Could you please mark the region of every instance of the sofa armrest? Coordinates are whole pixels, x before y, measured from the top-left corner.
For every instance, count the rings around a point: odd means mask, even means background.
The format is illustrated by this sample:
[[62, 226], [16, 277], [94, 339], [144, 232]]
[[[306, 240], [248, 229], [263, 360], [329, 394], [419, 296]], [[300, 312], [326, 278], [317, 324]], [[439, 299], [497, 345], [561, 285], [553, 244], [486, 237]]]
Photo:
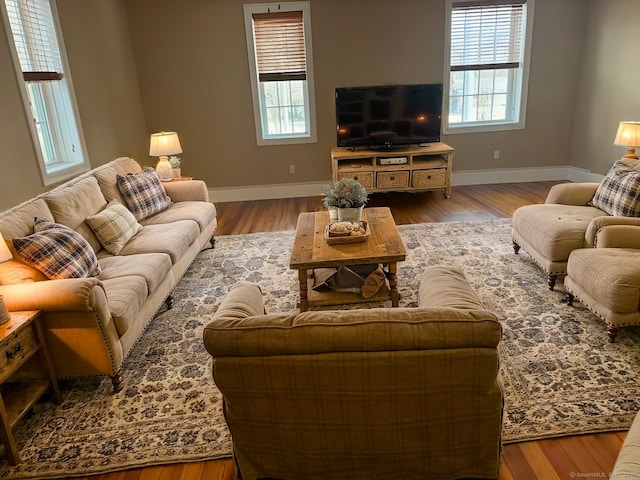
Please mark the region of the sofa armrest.
[[4, 299], [7, 309], [11, 311], [30, 310], [59, 311], [80, 311], [103, 310], [107, 305], [106, 295], [99, 280], [95, 278], [75, 278], [71, 279], [52, 280], [0, 286], [0, 293]]
[[435, 266], [426, 269], [420, 284], [418, 302], [419, 307], [438, 308], [452, 308], [466, 310], [485, 310], [484, 306], [479, 298], [468, 282], [461, 270], [455, 268], [442, 266]]
[[600, 241], [600, 231], [606, 227], [615, 226], [640, 226], [640, 218], [636, 217], [608, 216], [601, 216], [593, 219], [589, 224], [585, 233], [585, 245], [588, 247], [594, 247]]
[[594, 246], [600, 248], [625, 248], [640, 249], [640, 227], [637, 225], [610, 225], [602, 228], [597, 232]]
[[640, 478], [640, 413], [638, 413], [635, 418], [628, 432], [625, 440], [616, 460], [613, 470], [609, 478], [620, 480], [627, 480]]
[[598, 183], [585, 182], [581, 183], [565, 183], [552, 186], [546, 198], [545, 203], [548, 204], [559, 204], [581, 206], [585, 206], [589, 204], [600, 184]]
[[165, 182], [163, 185], [167, 194], [174, 203], [185, 201], [202, 201], [209, 202], [209, 196], [207, 186], [205, 182], [201, 180], [190, 180], [186, 181]]

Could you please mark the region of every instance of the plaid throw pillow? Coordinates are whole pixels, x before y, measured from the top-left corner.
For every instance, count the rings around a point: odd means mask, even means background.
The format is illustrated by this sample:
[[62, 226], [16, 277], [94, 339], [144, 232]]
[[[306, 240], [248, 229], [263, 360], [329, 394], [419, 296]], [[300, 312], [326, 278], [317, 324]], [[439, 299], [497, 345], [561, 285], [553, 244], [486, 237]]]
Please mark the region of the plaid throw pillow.
[[108, 204], [106, 208], [97, 214], [86, 218], [86, 221], [104, 248], [114, 255], [117, 255], [130, 239], [143, 228], [136, 220], [132, 213], [125, 206], [114, 200]]
[[640, 216], [640, 172], [628, 166], [619, 159], [611, 168], [599, 186], [591, 202], [591, 205], [604, 211], [610, 215], [617, 216], [636, 217]]
[[143, 171], [135, 174], [129, 174], [124, 176], [118, 175], [116, 179], [118, 188], [123, 197], [127, 207], [138, 221], [164, 210], [173, 204], [165, 191], [154, 169], [150, 167], [145, 167]]
[[73, 230], [63, 225], [47, 221], [36, 217], [33, 234], [26, 237], [12, 239], [14, 249], [24, 262], [39, 270], [49, 279], [83, 278], [100, 274], [101, 270], [94, 252], [88, 242], [79, 234]]

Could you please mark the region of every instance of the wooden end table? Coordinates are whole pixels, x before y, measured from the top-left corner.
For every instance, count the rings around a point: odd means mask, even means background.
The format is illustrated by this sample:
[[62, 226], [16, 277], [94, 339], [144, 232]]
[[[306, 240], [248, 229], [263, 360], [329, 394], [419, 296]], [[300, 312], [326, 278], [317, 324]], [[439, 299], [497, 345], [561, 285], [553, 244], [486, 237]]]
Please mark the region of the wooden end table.
[[[290, 260], [290, 268], [298, 270], [300, 294], [300, 311], [306, 311], [312, 305], [337, 305], [385, 300], [391, 300], [392, 306], [397, 307], [399, 300], [397, 281], [397, 262], [405, 260], [406, 252], [389, 207], [364, 208], [363, 220], [367, 221], [370, 231], [369, 237], [365, 242], [345, 244], [328, 244], [324, 237], [325, 228], [330, 222], [329, 213], [325, 211], [303, 213], [299, 215], [296, 230], [296, 234]], [[311, 289], [313, 280], [308, 273], [314, 269], [336, 267], [347, 265], [375, 264], [384, 264], [388, 269], [389, 289], [382, 289], [373, 297], [366, 299], [356, 293], [348, 293], [331, 291], [322, 293]]]
[[53, 400], [59, 404], [62, 398], [52, 361], [47, 350], [39, 320], [40, 311], [25, 311], [21, 312], [10, 312], [11, 319], [7, 323], [0, 325], [0, 437], [5, 447], [8, 462], [12, 465], [17, 465], [20, 461], [18, 449], [13, 436], [12, 429], [37, 400], [47, 391], [51, 390]]

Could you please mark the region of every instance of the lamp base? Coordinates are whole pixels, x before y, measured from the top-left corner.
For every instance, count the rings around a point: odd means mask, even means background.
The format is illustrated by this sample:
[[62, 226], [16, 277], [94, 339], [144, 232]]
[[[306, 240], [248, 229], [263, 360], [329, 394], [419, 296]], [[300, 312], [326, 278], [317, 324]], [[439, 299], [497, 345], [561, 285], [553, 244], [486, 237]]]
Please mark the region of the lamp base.
[[166, 156], [161, 156], [156, 166], [156, 172], [161, 180], [169, 180], [173, 178], [173, 171], [171, 165]]
[[11, 317], [5, 305], [4, 300], [2, 296], [0, 296], [0, 324], [3, 324], [9, 321]]

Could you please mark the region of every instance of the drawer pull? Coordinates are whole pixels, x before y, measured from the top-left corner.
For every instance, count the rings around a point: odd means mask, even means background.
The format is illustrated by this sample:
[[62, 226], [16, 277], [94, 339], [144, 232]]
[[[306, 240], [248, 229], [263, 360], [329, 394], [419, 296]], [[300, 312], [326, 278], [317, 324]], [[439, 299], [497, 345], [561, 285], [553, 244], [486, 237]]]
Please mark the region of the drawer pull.
[[14, 352], [17, 353], [21, 351], [23, 347], [22, 346], [19, 342], [15, 344], [14, 351], [8, 350], [6, 350], [6, 355], [9, 360], [10, 360], [16, 357], [14, 357]]
[[391, 181], [395, 180], [395, 176], [390, 176], [390, 180], [393, 180]]
[[354, 176], [354, 180], [357, 180], [355, 181], [359, 180], [358, 176], [356, 176], [358, 175]]

